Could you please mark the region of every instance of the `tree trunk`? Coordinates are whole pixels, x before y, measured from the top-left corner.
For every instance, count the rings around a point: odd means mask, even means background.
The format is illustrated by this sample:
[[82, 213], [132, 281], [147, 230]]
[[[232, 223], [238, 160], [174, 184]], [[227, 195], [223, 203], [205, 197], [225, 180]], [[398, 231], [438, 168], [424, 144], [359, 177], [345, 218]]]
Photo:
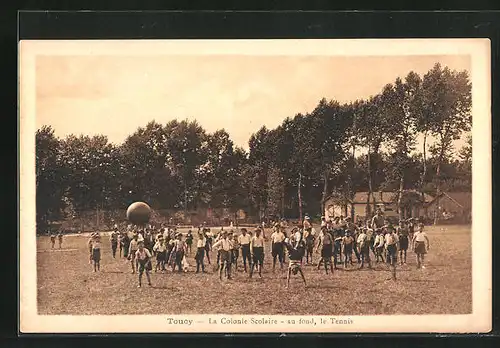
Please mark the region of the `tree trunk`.
[[186, 220], [187, 216], [188, 207], [187, 204], [187, 184], [185, 180], [184, 182], [184, 209], [185, 215], [184, 217]]
[[367, 159], [368, 184], [369, 192], [368, 192], [366, 204], [366, 209], [365, 218], [367, 219], [371, 217], [371, 213], [370, 198], [373, 194], [372, 178], [371, 165], [371, 151], [369, 146], [368, 150]]
[[[352, 154], [352, 160], [351, 171], [353, 175], [355, 168], [355, 153], [356, 147], [357, 146], [353, 145]], [[350, 187], [351, 187], [350, 193], [351, 197], [351, 200], [354, 199], [355, 194], [354, 189], [354, 185], [352, 175], [351, 176], [351, 183]], [[354, 204], [351, 204], [351, 218], [353, 222], [354, 220]]]
[[302, 175], [303, 174], [299, 173], [298, 194], [298, 198], [299, 210], [299, 221], [302, 222], [302, 213], [303, 215], [302, 208], [302, 202], [301, 189]]
[[423, 151], [422, 155], [423, 159], [423, 170], [421, 175], [420, 186], [421, 194], [423, 202], [425, 203], [424, 187], [425, 183], [425, 179], [427, 171], [426, 156], [426, 145], [427, 135], [427, 131], [424, 132], [423, 147]]
[[436, 225], [439, 223], [440, 213], [440, 208], [439, 210], [440, 204], [440, 200], [441, 190], [440, 186], [441, 182], [440, 178], [441, 164], [441, 159], [439, 159], [437, 166], [436, 174], [437, 178], [436, 183], [436, 204], [434, 220], [434, 225]]
[[351, 199], [352, 200], [354, 196], [354, 192], [353, 175], [355, 167], [355, 145], [353, 145], [352, 152], [351, 162], [348, 171], [348, 193], [349, 199]]
[[348, 169], [347, 189], [345, 193], [345, 197], [344, 216], [345, 218], [347, 215], [348, 209], [347, 207], [349, 203], [352, 199], [353, 194], [352, 193], [353, 189], [352, 188], [352, 179], [351, 168]]
[[439, 210], [440, 205], [441, 185], [441, 166], [443, 161], [445, 148], [444, 145], [445, 143], [443, 134], [441, 134], [441, 147], [438, 159], [437, 169], [436, 170], [436, 198], [437, 214], [435, 214], [434, 222], [434, 226], [435, 225], [439, 223], [440, 215], [440, 208]]
[[[375, 169], [376, 171], [378, 167], [374, 165], [374, 163], [371, 163], [371, 170], [372, 176], [371, 174], [372, 184], [372, 195], [373, 205], [372, 214], [374, 215], [377, 209], [377, 207], [375, 195], [375, 191], [373, 188], [373, 172]], [[373, 148], [371, 156], [370, 156], [372, 159], [373, 161], [373, 158], [378, 159], [379, 155], [380, 144], [375, 144], [374, 148]], [[375, 162], [377, 165], [379, 163]]]
[[398, 193], [398, 197], [397, 208], [400, 221], [401, 220], [404, 218], [403, 215], [403, 208], [401, 204], [404, 187], [404, 177], [403, 172], [400, 177], [400, 183]]
[[321, 215], [324, 216], [325, 214], [325, 202], [328, 195], [328, 185], [329, 175], [329, 171], [328, 169], [324, 171], [323, 180], [323, 189], [321, 207]]
[[286, 188], [285, 186], [284, 179], [282, 179], [282, 184], [281, 201], [281, 218], [284, 218], [285, 216], [285, 192]]

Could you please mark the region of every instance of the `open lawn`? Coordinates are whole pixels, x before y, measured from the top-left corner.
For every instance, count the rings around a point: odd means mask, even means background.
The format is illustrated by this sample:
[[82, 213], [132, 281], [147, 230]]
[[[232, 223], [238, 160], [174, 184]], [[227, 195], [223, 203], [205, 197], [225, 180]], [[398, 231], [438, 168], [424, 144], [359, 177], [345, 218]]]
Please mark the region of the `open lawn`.
[[[374, 264], [374, 269], [357, 270], [356, 264], [346, 270], [342, 269], [326, 276], [323, 268], [318, 272], [314, 266], [305, 266], [305, 275], [309, 286], [304, 287], [299, 275], [293, 276], [290, 289], [286, 289], [286, 271], [273, 273], [270, 245], [266, 245], [264, 270], [262, 280], [256, 275], [251, 280], [241, 267], [232, 280], [220, 280], [213, 267], [216, 257], [215, 252], [211, 254], [212, 266], [208, 266], [208, 274], [195, 274], [194, 252], [187, 260], [191, 265], [188, 273], [152, 273], [153, 288], [148, 286], [144, 275], [143, 288], [137, 288], [137, 275], [131, 274], [130, 263], [125, 259], [112, 259], [110, 244], [107, 237], [103, 236], [101, 271], [94, 273], [89, 261], [86, 235], [65, 236], [62, 250], [51, 250], [49, 237], [37, 238], [37, 301], [39, 314], [109, 315], [114, 314], [210, 314], [317, 315], [437, 314], [466, 314], [472, 312], [471, 233], [470, 226], [427, 227], [431, 247], [426, 257], [426, 269], [416, 270], [415, 253], [408, 251], [408, 265], [398, 266], [398, 280], [392, 281], [385, 264]], [[315, 254], [315, 263], [320, 255]], [[272, 232], [266, 231], [267, 237]]]

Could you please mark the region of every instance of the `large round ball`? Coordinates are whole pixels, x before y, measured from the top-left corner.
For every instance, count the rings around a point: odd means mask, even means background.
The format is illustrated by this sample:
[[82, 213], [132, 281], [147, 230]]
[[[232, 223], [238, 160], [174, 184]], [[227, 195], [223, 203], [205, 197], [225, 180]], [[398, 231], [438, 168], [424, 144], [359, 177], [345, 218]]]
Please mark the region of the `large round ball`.
[[127, 210], [126, 215], [128, 220], [132, 223], [136, 225], [140, 225], [148, 223], [150, 219], [151, 213], [151, 208], [146, 203], [142, 202], [135, 202], [130, 205]]

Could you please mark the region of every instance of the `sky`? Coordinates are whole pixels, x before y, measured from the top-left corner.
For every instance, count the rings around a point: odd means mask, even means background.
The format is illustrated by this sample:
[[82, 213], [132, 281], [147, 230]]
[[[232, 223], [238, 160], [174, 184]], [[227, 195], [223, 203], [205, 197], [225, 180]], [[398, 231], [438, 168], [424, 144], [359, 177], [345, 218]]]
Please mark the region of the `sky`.
[[[36, 126], [51, 125], [58, 137], [64, 137], [70, 134], [105, 135], [115, 144], [121, 143], [140, 126], [144, 126], [152, 120], [164, 124], [173, 119], [197, 120], [209, 133], [224, 128], [230, 135], [235, 144], [247, 149], [249, 137], [263, 125], [269, 128], [276, 128], [285, 118], [312, 111], [321, 98], [334, 99], [342, 103], [367, 98], [380, 92], [385, 84], [393, 82], [398, 77], [404, 78], [411, 70], [422, 76], [437, 62], [456, 70], [470, 70], [470, 56], [391, 56], [385, 57], [355, 56], [297, 56], [197, 55], [181, 56], [177, 55], [125, 56], [99, 55], [61, 56], [39, 55], [36, 59]], [[455, 145], [459, 149], [465, 141], [459, 140]]]

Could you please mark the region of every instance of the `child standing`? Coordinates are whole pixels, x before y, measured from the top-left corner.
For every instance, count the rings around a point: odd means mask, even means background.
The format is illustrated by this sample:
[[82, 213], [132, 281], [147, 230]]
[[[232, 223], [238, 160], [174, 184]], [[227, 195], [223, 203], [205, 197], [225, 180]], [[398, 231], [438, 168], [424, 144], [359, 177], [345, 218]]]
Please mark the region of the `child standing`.
[[352, 259], [352, 254], [354, 243], [354, 239], [351, 235], [349, 231], [346, 231], [345, 235], [342, 240], [342, 245], [344, 257], [344, 267], [347, 268], [348, 264], [348, 262], [351, 266], [353, 264]]
[[148, 249], [144, 248], [144, 241], [142, 240], [138, 242], [138, 248], [135, 254], [135, 258], [138, 262], [139, 283], [138, 287], [140, 288], [142, 285], [142, 276], [145, 271], [148, 282], [148, 286], [152, 286], [150, 277], [150, 273], [149, 273], [152, 268], [151, 263], [151, 254]]
[[278, 225], [276, 228], [275, 232], [272, 233], [271, 238], [272, 246], [271, 251], [272, 249], [273, 265], [273, 271], [274, 273], [275, 269], [277, 258], [279, 261], [280, 265], [280, 269], [283, 269], [284, 255], [284, 244], [285, 236]]
[[212, 248], [219, 248], [220, 262], [219, 277], [222, 281], [222, 275], [226, 266], [226, 271], [227, 279], [231, 280], [231, 265], [230, 254], [232, 250], [233, 246], [231, 240], [229, 239], [226, 231], [222, 231], [219, 240], [213, 244]]
[[247, 260], [248, 262], [248, 266], [251, 267], [252, 261], [251, 263], [251, 258], [250, 247], [251, 237], [247, 232], [246, 228], [242, 228], [241, 230], [242, 234], [238, 237], [239, 244], [241, 245], [242, 254], [244, 269], [245, 274], [247, 271]]
[[128, 232], [123, 232], [120, 239], [120, 247], [123, 248], [123, 257], [128, 259], [130, 242], [131, 241], [129, 237]]
[[366, 222], [365, 228], [365, 232], [367, 236], [367, 242], [369, 247], [369, 251], [370, 251], [370, 249], [375, 256], [375, 246], [374, 248], [375, 242], [375, 238], [374, 231], [371, 227], [370, 221], [368, 219]]
[[400, 265], [406, 264], [407, 248], [408, 250], [409, 242], [408, 229], [405, 225], [405, 221], [400, 221], [399, 227], [397, 232], [399, 240], [399, 249]]
[[366, 232], [366, 228], [362, 228], [359, 235], [358, 236], [357, 241], [357, 245], [359, 249], [360, 259], [361, 263], [359, 267], [360, 269], [364, 267], [365, 262], [369, 263], [368, 264], [368, 267], [371, 268], [371, 262], [369, 253], [370, 251], [370, 243]]
[[189, 230], [186, 237], [186, 247], [188, 255], [191, 255], [192, 251], [193, 237], [192, 232], [193, 231]]
[[380, 261], [384, 262], [383, 252], [385, 243], [384, 236], [384, 235], [380, 229], [376, 233], [375, 242], [374, 240], [374, 245], [376, 260], [377, 264]]
[[[412, 242], [413, 249], [417, 256], [417, 268], [425, 269], [424, 262], [424, 256], [429, 249], [429, 240], [424, 230], [424, 224], [420, 222], [418, 231], [414, 234]], [[426, 245], [427, 242], [427, 247]]]
[[186, 246], [184, 241], [182, 241], [182, 236], [181, 232], [176, 234], [176, 238], [174, 241], [174, 247], [172, 251], [173, 259], [174, 262], [172, 271], [175, 272], [175, 268], [177, 267], [179, 273], [182, 273], [183, 269], [182, 265], [182, 261], [185, 254]]
[[88, 245], [89, 243], [89, 248], [91, 251], [91, 259], [93, 263], [93, 267], [95, 273], [96, 272], [101, 269], [100, 268], [100, 263], [101, 255], [100, 251], [101, 243], [101, 238], [99, 233], [95, 232], [89, 240]]
[[238, 240], [238, 236], [237, 233], [234, 233], [232, 237], [233, 237], [232, 242], [233, 247], [232, 250], [232, 254], [231, 261], [233, 265], [234, 263], [234, 271], [237, 272], [238, 268], [238, 262], [240, 245]]
[[57, 234], [58, 239], [59, 249], [63, 248], [62, 247], [63, 239], [63, 235], [62, 231], [59, 231], [58, 236]]
[[132, 272], [134, 275], [137, 267], [136, 252], [138, 249], [138, 234], [135, 234], [130, 242], [128, 250], [128, 258], [131, 262]]
[[96, 234], [94, 231], [92, 234], [91, 232], [90, 239], [88, 241], [89, 259], [89, 264], [93, 265], [91, 264], [93, 263], [92, 256], [92, 249], [93, 251], [92, 244], [92, 240], [95, 236]]
[[164, 240], [163, 235], [159, 234], [161, 235], [158, 235], [158, 239], [155, 244], [153, 248], [153, 252], [156, 254], [156, 258], [157, 264], [156, 262], [155, 272], [156, 272], [161, 269], [161, 272], [164, 273], [166, 269], [165, 267], [166, 257], [166, 248], [167, 250]]
[[333, 253], [334, 269], [338, 269], [337, 265], [342, 262], [342, 243], [343, 235], [342, 230], [338, 229], [337, 229], [333, 231], [334, 240], [333, 245]]
[[209, 266], [211, 264], [210, 257], [210, 252], [212, 248], [212, 241], [213, 237], [212, 233], [209, 228], [205, 228], [203, 229], [206, 242], [205, 249], [205, 251]]
[[112, 254], [113, 258], [116, 258], [116, 254], [118, 243], [118, 237], [119, 233], [118, 232], [118, 228], [115, 226], [113, 231], [111, 232], [110, 239], [112, 251]]
[[205, 249], [207, 244], [206, 239], [202, 230], [198, 232], [197, 251], [195, 258], [197, 266], [196, 274], [197, 273], [199, 273], [200, 269], [200, 265], [204, 274], [205, 272], [204, 260], [205, 254]]
[[345, 228], [349, 233], [353, 240], [353, 248], [352, 248], [358, 262], [359, 264], [360, 260], [360, 256], [355, 244], [357, 239], [358, 228], [352, 221], [351, 217], [346, 217], [344, 221], [345, 223]]
[[397, 234], [396, 234], [393, 226], [388, 226], [387, 232], [385, 235], [385, 245], [387, 254], [386, 259], [387, 264], [391, 267], [392, 275], [392, 279], [396, 281], [396, 271], [397, 255], [399, 240]]
[[249, 276], [252, 277], [253, 273], [254, 267], [257, 266], [258, 273], [261, 278], [262, 276], [262, 270], [264, 258], [264, 239], [262, 235], [261, 231], [258, 227], [255, 232], [255, 236], [252, 237], [250, 245], [251, 251], [253, 258], [253, 263], [252, 263]]
[[[223, 235], [225, 232], [222, 227], [220, 231], [217, 235], [214, 240], [214, 246], [221, 238], [222, 240]], [[220, 259], [221, 255], [220, 250], [217, 250], [217, 255], [216, 262], [217, 266], [216, 270], [219, 270], [221, 266]]]
[[56, 238], [56, 236], [53, 232], [50, 236], [51, 246], [52, 249], [54, 249]]
[[321, 258], [318, 264], [317, 269], [319, 270], [323, 261], [326, 274], [328, 274], [328, 266], [330, 266], [331, 271], [333, 274], [333, 266], [331, 261], [332, 257], [333, 249], [333, 239], [326, 226], [323, 226], [321, 230], [319, 238], [319, 243], [317, 249], [321, 249]]
[[314, 235], [312, 227], [310, 227], [304, 230], [303, 240], [304, 238], [306, 245], [306, 264], [312, 264], [313, 262], [313, 255], [315, 240], [315, 235]]

